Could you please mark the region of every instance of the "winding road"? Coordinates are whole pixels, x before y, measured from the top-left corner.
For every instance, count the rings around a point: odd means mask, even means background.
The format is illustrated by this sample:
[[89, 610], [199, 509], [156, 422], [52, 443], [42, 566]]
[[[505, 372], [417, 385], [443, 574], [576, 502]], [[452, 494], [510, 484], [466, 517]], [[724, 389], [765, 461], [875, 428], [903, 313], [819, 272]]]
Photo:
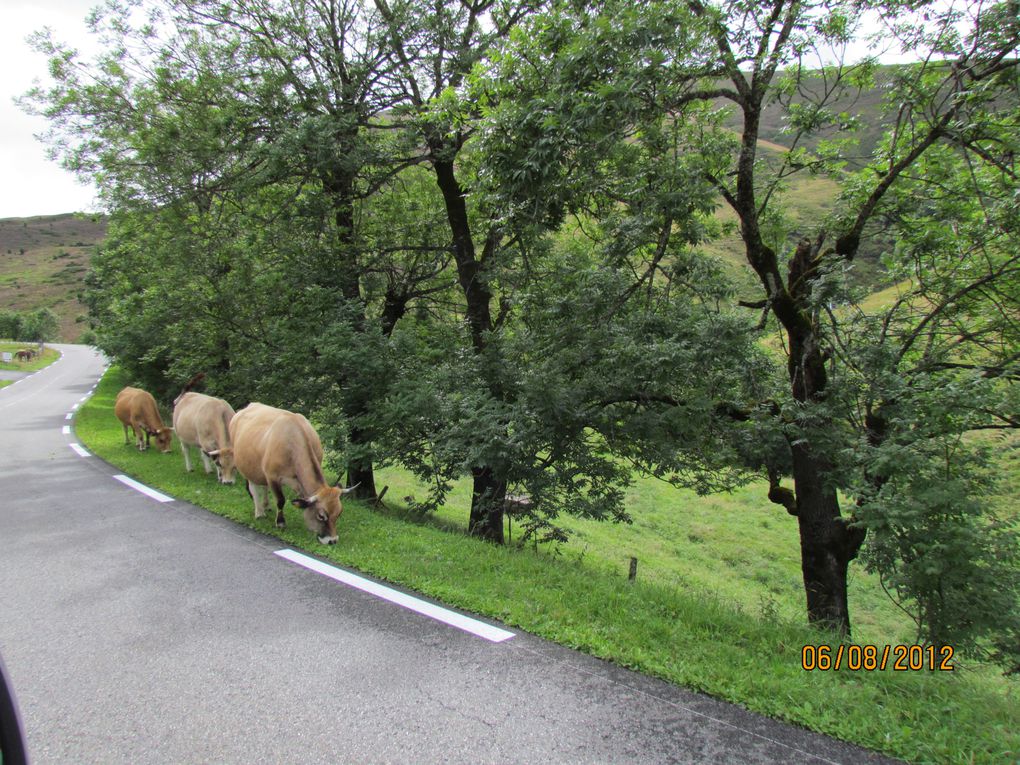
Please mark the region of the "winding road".
[[65, 345], [60, 361], [0, 391], [0, 649], [21, 708], [30, 756], [35, 763], [659, 763], [884, 763], [877, 755], [608, 664], [513, 629], [481, 636], [419, 611], [449, 614], [436, 603], [417, 610], [376, 595], [395, 592], [370, 581], [365, 592], [279, 555], [280, 543], [181, 501], [160, 501], [114, 479], [118, 471], [75, 445], [68, 415], [102, 375], [104, 360], [88, 347]]

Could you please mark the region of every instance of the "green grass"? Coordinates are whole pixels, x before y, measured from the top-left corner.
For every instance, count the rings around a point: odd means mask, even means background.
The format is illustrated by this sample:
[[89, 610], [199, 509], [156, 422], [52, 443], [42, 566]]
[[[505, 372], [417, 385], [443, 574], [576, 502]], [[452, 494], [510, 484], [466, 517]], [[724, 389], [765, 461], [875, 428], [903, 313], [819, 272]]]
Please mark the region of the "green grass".
[[[442, 510], [435, 520], [418, 518], [396, 508], [378, 512], [358, 502], [347, 502], [336, 547], [320, 546], [288, 507], [288, 529], [279, 532], [269, 519], [253, 521], [252, 504], [241, 484], [224, 487], [199, 471], [186, 475], [180, 454], [141, 453], [123, 444], [123, 432], [111, 409], [115, 394], [127, 381], [113, 369], [74, 421], [77, 435], [95, 453], [152, 486], [318, 555], [630, 668], [743, 705], [749, 709], [915, 762], [1010, 762], [1020, 756], [1020, 707], [1017, 688], [986, 668], [973, 666], [952, 673], [906, 672], [806, 672], [801, 669], [801, 646], [830, 640], [787, 616], [785, 604], [773, 611], [756, 603], [753, 584], [783, 603], [797, 601], [791, 582], [796, 533], [789, 518], [765, 511], [754, 487], [695, 512], [692, 497], [678, 503], [668, 487], [644, 482], [629, 496], [635, 516], [653, 518], [653, 522], [621, 527], [578, 524], [575, 541], [555, 555], [518, 546], [494, 547], [450, 528], [462, 524], [466, 505], [459, 486], [450, 502], [460, 510]], [[392, 505], [416, 489], [399, 470], [380, 474]], [[637, 582], [626, 581], [626, 558], [633, 553], [641, 560]], [[867, 628], [858, 617], [859, 641], [890, 627], [877, 624]], [[868, 589], [855, 573], [854, 590]], [[680, 559], [680, 569], [665, 564], [670, 557]], [[669, 505], [660, 514], [651, 511], [659, 504]], [[634, 535], [620, 543], [624, 531]]]
[[[59, 351], [45, 346], [43, 352], [30, 361], [26, 362], [15, 360], [9, 363], [0, 361], [0, 370], [33, 372], [43, 368], [57, 360], [60, 356]], [[13, 354], [24, 348], [36, 349], [37, 343], [24, 343], [5, 341], [0, 341], [0, 352], [9, 352]]]

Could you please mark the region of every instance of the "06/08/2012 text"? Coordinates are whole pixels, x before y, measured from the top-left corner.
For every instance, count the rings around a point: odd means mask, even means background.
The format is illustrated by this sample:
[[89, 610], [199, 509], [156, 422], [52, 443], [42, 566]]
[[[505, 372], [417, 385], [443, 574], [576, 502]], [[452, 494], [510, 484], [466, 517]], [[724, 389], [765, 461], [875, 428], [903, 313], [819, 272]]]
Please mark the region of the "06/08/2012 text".
[[874, 645], [840, 644], [835, 646], [823, 645], [805, 645], [802, 649], [802, 668], [806, 671], [823, 671], [845, 669], [853, 671], [884, 671], [889, 667], [894, 671], [954, 671], [952, 660], [954, 652], [953, 646], [889, 645], [882, 646]]

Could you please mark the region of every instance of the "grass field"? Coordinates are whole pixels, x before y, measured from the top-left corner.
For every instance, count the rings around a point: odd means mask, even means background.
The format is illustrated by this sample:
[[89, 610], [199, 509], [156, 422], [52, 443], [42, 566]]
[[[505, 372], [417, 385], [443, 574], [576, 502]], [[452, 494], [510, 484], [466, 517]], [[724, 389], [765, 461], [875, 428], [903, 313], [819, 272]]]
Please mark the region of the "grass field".
[[[30, 361], [25, 362], [16, 360], [8, 363], [0, 361], [0, 370], [31, 372], [36, 371], [47, 366], [55, 361], [60, 357], [60, 353], [51, 347], [44, 347], [42, 354], [38, 355]], [[9, 351], [12, 355], [23, 348], [36, 348], [36, 343], [24, 343], [0, 340], [0, 353]]]
[[[323, 557], [642, 672], [740, 704], [744, 707], [915, 762], [1014, 762], [1020, 755], [1020, 688], [986, 667], [967, 664], [950, 673], [874, 671], [805, 671], [800, 667], [804, 644], [832, 643], [832, 638], [800, 624], [795, 528], [781, 511], [771, 511], [753, 486], [734, 496], [705, 498], [681, 495], [658, 483], [640, 481], [629, 497], [636, 522], [629, 527], [576, 523], [574, 541], [555, 552], [516, 546], [495, 547], [462, 534], [466, 504], [456, 493], [436, 518], [419, 518], [397, 507], [378, 510], [350, 501], [339, 524], [340, 542], [332, 548], [319, 545], [288, 506], [288, 529], [279, 532], [267, 518], [256, 522], [243, 485], [223, 486], [199, 471], [186, 475], [180, 454], [141, 453], [123, 444], [123, 433], [112, 413], [114, 395], [127, 381], [113, 369], [74, 421], [77, 435], [95, 453], [148, 484]], [[907, 626], [871, 595], [873, 584], [859, 571], [852, 582], [858, 642], [900, 642]], [[392, 506], [416, 489], [399, 470], [379, 473]], [[625, 571], [630, 554], [640, 558], [637, 582], [628, 582]]]

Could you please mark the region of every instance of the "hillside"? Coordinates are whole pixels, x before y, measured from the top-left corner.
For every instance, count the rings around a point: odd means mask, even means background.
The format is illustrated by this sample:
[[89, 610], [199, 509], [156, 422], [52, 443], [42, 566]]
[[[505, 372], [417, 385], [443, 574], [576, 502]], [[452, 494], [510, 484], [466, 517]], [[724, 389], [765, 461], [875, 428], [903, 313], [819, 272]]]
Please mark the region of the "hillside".
[[75, 342], [88, 327], [78, 319], [87, 311], [78, 298], [93, 249], [105, 237], [106, 221], [102, 216], [64, 215], [0, 219], [0, 307], [20, 311], [50, 308], [60, 316], [60, 341]]

